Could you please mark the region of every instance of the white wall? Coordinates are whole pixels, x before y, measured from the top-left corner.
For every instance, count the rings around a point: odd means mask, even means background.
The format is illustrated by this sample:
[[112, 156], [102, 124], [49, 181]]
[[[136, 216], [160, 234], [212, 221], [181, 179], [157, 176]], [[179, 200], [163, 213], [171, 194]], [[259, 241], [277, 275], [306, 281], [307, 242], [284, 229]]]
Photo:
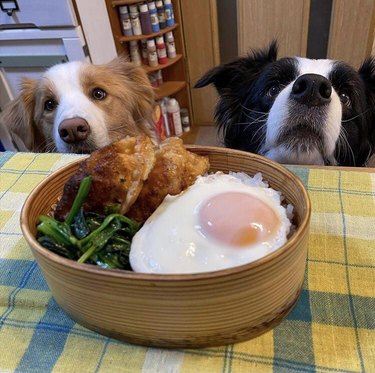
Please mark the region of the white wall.
[[105, 0], [75, 0], [80, 18], [81, 24], [89, 51], [92, 63], [97, 64], [107, 63], [108, 62], [117, 56], [117, 54], [105, 3]]

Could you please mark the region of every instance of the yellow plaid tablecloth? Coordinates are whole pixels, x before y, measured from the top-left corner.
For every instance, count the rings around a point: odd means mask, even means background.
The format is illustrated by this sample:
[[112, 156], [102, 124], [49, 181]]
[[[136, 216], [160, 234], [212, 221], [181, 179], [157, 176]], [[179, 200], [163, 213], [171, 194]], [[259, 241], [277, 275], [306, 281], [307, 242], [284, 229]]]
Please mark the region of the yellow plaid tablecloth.
[[306, 185], [310, 195], [313, 209], [308, 259], [304, 288], [298, 303], [285, 320], [273, 330], [253, 340], [228, 346], [195, 350], [171, 350], [141, 347], [110, 339], [82, 327], [69, 319], [54, 301], [41, 273], [21, 233], [19, 222], [20, 210], [29, 192], [52, 171], [79, 157], [75, 155], [16, 153], [0, 152], [0, 372], [80, 372], [130, 372], [191, 373], [240, 372], [375, 372], [375, 174], [370, 171], [364, 172], [329, 169], [311, 169], [300, 167], [289, 167]]

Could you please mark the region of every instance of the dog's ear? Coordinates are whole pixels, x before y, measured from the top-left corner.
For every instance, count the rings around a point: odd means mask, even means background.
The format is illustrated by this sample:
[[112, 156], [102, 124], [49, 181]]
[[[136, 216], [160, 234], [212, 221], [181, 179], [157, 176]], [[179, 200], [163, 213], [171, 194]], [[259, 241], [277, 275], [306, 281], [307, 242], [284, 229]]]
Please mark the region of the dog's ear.
[[365, 60], [361, 66], [358, 71], [364, 82], [367, 89], [374, 95], [375, 95], [375, 56], [371, 56]]
[[194, 87], [199, 88], [206, 86], [213, 83], [220, 95], [228, 89], [236, 91], [237, 87], [254, 80], [258, 75], [265, 65], [271, 62], [276, 61], [277, 57], [277, 51], [278, 49], [276, 41], [272, 41], [268, 48], [261, 50], [254, 50], [245, 57], [239, 58], [233, 61], [216, 67], [210, 70], [198, 80]]
[[39, 138], [33, 118], [35, 102], [35, 90], [37, 82], [34, 79], [24, 78], [21, 83], [21, 88], [20, 95], [6, 106], [1, 114], [0, 123], [1, 121], [2, 131], [6, 133], [6, 143], [5, 147], [10, 150], [25, 151], [30, 151], [35, 150], [38, 145], [36, 142]]
[[132, 84], [130, 88], [132, 94], [135, 99], [135, 109], [139, 116], [140, 117], [148, 116], [151, 111], [151, 117], [154, 106], [155, 94], [153, 88], [147, 75], [144, 69], [129, 61], [129, 60], [125, 55], [121, 54], [108, 63], [107, 66], [116, 73], [123, 76], [126, 80], [131, 82]]
[[152, 138], [154, 135], [150, 129], [152, 127], [147, 127], [147, 123], [150, 125], [153, 121], [152, 117], [155, 104], [155, 92], [145, 71], [142, 67], [137, 66], [129, 61], [127, 57], [123, 55], [120, 55], [107, 64], [108, 66], [124, 77], [128, 84], [128, 88], [132, 98], [129, 104], [132, 106], [133, 116], [138, 125], [141, 126]]

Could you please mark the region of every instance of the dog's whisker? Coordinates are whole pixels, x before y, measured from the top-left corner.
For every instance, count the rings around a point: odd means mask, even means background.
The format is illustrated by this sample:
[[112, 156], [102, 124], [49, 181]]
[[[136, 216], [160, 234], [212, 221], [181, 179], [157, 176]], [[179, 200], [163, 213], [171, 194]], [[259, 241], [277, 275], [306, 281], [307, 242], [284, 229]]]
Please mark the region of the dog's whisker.
[[264, 130], [264, 126], [261, 126], [254, 132], [253, 137], [255, 139], [257, 139], [257, 135], [259, 134], [262, 135], [262, 131]]
[[256, 140], [260, 143], [259, 144], [256, 149], [256, 153], [261, 152], [261, 148], [263, 147], [265, 140], [266, 134], [260, 133], [260, 135], [258, 139]]
[[247, 107], [242, 104], [241, 103], [241, 108], [247, 111], [252, 113], [261, 114], [268, 115], [268, 112], [259, 111], [252, 109], [251, 109]]
[[232, 123], [231, 126], [244, 126], [244, 130], [248, 129], [256, 125], [260, 125], [263, 126], [267, 123], [265, 122], [235, 122], [237, 123]]
[[341, 154], [342, 142], [340, 138], [340, 133], [342, 132], [340, 132], [338, 137], [337, 142], [340, 146], [336, 146], [336, 158], [339, 159], [341, 158]]
[[264, 131], [265, 127], [265, 125], [261, 125], [253, 134], [252, 137], [252, 141], [259, 144], [257, 147], [256, 152], [258, 152], [262, 144], [265, 140], [266, 135], [266, 131]]
[[35, 149], [35, 152], [44, 152], [47, 148], [49, 144], [50, 143], [46, 140], [45, 140], [39, 144]]
[[347, 151], [347, 145], [343, 137], [344, 137], [344, 135], [340, 129], [338, 140], [339, 146], [336, 146], [337, 152], [338, 152], [337, 157], [338, 158], [340, 159], [342, 155], [345, 155]]
[[374, 148], [370, 147], [365, 161], [364, 163], [366, 166], [373, 153], [373, 149]]
[[53, 141], [51, 141], [47, 143], [46, 144], [44, 148], [44, 151], [47, 153], [52, 153], [57, 152], [57, 149]]
[[343, 148], [345, 150], [344, 154], [350, 153], [349, 154], [351, 155], [353, 162], [354, 167], [355, 165], [355, 156], [352, 148], [347, 138], [347, 133], [344, 127], [341, 127], [341, 129], [339, 135], [339, 139], [342, 140]]
[[267, 120], [268, 118], [268, 114], [266, 114], [262, 115], [257, 118], [254, 119], [250, 114], [243, 113], [245, 114], [243, 115], [247, 118], [248, 118], [253, 121], [260, 121]]
[[254, 124], [256, 124], [263, 123], [263, 124], [267, 122], [267, 120], [265, 119], [256, 119], [252, 121], [241, 122], [237, 122], [230, 124], [233, 125], [246, 125], [246, 127], [248, 127]]
[[344, 120], [342, 120], [342, 124], [343, 123], [349, 122], [361, 116], [367, 114], [365, 113], [369, 112], [370, 109], [368, 109], [364, 111], [355, 116], [352, 117]]

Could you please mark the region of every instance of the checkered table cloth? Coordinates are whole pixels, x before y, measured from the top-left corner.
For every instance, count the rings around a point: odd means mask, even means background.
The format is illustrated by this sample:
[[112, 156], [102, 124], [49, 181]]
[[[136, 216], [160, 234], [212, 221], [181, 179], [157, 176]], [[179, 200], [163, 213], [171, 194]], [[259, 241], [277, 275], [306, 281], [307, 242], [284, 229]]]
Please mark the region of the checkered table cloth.
[[375, 174], [370, 171], [362, 172], [328, 169], [311, 169], [300, 167], [290, 167], [302, 180], [309, 190], [313, 209], [307, 268], [303, 290], [298, 303], [285, 320], [273, 330], [253, 340], [228, 346], [194, 350], [172, 350], [140, 347], [108, 338], [84, 328], [72, 321], [56, 304], [38, 267], [21, 233], [19, 222], [20, 210], [27, 195], [36, 185], [54, 170], [79, 157], [75, 155], [16, 153], [0, 152], [0, 372], [116, 372], [206, 373], [224, 372], [375, 372]]

